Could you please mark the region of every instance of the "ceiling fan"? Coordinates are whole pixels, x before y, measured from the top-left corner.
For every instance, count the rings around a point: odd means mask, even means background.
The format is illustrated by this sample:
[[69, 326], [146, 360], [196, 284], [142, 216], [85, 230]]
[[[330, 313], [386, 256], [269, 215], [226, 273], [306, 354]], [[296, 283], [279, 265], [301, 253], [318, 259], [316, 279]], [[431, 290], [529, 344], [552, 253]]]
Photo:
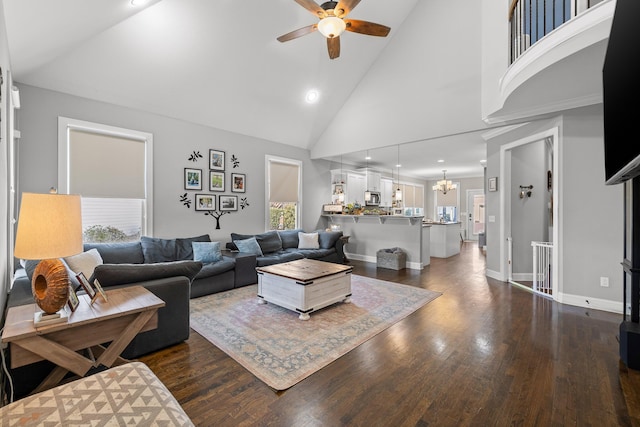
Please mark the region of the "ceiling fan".
[[362, 34], [383, 37], [388, 35], [390, 28], [386, 26], [366, 21], [350, 19], [345, 19], [352, 9], [358, 5], [361, 0], [352, 0], [328, 1], [320, 5], [311, 0], [294, 0], [300, 5], [315, 15], [321, 20], [317, 23], [292, 31], [277, 38], [278, 41], [285, 42], [314, 32], [317, 30], [327, 38], [327, 46], [330, 59], [338, 58], [340, 54], [340, 34], [345, 30]]

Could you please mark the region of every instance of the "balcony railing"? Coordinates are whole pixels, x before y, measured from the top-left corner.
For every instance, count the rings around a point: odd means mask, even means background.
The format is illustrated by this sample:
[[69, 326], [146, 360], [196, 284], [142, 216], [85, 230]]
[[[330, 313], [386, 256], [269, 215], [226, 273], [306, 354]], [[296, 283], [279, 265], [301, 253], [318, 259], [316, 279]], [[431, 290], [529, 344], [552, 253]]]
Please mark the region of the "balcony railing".
[[559, 26], [580, 13], [599, 3], [604, 0], [513, 0], [509, 10], [510, 36], [510, 63], [512, 63], [532, 45]]

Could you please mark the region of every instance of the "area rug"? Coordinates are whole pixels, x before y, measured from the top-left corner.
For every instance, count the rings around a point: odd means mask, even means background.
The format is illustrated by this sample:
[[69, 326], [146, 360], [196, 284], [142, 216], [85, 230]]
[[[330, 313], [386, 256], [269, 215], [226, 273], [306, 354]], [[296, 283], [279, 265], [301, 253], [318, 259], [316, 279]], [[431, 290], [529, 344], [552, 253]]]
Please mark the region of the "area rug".
[[260, 379], [275, 390], [285, 390], [317, 371], [441, 295], [437, 292], [356, 275], [352, 275], [352, 294], [351, 303], [338, 303], [313, 313], [308, 321], [299, 320], [297, 313], [271, 304], [258, 304], [257, 285], [248, 286], [191, 300], [191, 327], [197, 332], [218, 347]]

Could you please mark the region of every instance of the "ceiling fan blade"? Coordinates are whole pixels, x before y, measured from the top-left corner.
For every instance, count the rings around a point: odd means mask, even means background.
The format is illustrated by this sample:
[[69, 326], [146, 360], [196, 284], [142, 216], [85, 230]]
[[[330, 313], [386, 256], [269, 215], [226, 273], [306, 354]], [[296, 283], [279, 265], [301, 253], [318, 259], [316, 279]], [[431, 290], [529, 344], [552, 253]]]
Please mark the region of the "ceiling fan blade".
[[320, 18], [326, 17], [326, 13], [324, 9], [323, 9], [316, 3], [312, 0], [293, 0], [297, 3], [315, 15], [316, 15]]
[[276, 39], [281, 42], [285, 42], [314, 32], [317, 30], [317, 24], [313, 24], [293, 31], [283, 35], [282, 35]]
[[328, 38], [327, 39], [327, 43], [328, 51], [330, 59], [335, 59], [339, 57], [340, 53], [340, 42], [339, 35], [338, 37]]
[[334, 14], [339, 17], [343, 18], [345, 16], [350, 13], [350, 11], [354, 8], [359, 4], [361, 0], [340, 0], [334, 10]]
[[354, 32], [362, 34], [382, 37], [386, 37], [390, 31], [390, 27], [385, 26], [383, 25], [361, 20], [344, 19], [345, 23], [347, 24], [346, 29], [348, 31]]

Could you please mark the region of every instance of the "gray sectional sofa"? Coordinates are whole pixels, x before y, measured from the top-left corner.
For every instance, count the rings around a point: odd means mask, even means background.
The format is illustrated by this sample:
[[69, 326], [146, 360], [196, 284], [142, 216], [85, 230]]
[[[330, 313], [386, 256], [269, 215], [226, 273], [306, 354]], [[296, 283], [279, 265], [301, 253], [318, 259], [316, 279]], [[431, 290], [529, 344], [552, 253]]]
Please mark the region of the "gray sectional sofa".
[[[121, 243], [85, 243], [84, 252], [95, 250], [99, 253], [102, 263], [95, 266], [89, 280], [97, 279], [106, 290], [135, 285], [143, 286], [163, 300], [166, 305], [158, 311], [158, 328], [138, 335], [125, 350], [122, 356], [131, 359], [186, 340], [189, 336], [189, 299], [257, 283], [256, 267], [295, 260], [307, 257], [342, 264], [344, 260], [342, 232], [318, 232], [318, 249], [299, 248], [298, 232], [303, 230], [289, 230], [250, 235], [232, 234], [232, 240], [254, 237], [260, 246], [260, 254], [239, 252], [233, 243], [227, 244], [230, 251], [223, 251], [221, 259], [214, 262], [203, 262], [194, 260], [193, 242], [210, 242], [209, 234], [187, 238], [164, 239], [143, 236], [140, 241]], [[14, 281], [7, 303], [7, 308], [32, 303], [31, 278], [38, 261], [28, 261], [16, 269]], [[21, 368], [10, 370], [17, 386], [15, 392], [18, 397], [28, 393], [52, 370], [53, 364], [45, 361]], [[67, 265], [71, 281], [75, 288], [80, 287], [71, 268]]]

